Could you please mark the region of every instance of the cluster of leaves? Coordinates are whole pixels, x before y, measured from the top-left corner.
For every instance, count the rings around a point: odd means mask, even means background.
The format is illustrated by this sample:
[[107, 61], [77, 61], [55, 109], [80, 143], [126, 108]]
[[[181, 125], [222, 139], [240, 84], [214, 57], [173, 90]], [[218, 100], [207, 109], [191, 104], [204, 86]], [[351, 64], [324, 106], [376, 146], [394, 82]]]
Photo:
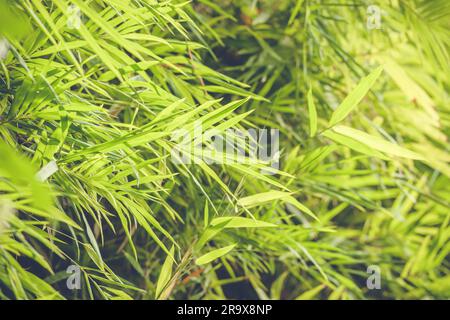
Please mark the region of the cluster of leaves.
[[[314, 210], [320, 221], [307, 223], [295, 209], [275, 206], [271, 210], [292, 213], [285, 219], [294, 219], [310, 228], [331, 227], [334, 232], [305, 233], [302, 238], [286, 238], [276, 234], [283, 243], [295, 243], [295, 251], [273, 260], [286, 263], [277, 270], [277, 288], [284, 282], [286, 297], [355, 298], [371, 296], [390, 298], [448, 297], [450, 290], [448, 273], [449, 237], [449, 112], [447, 91], [449, 86], [449, 4], [445, 1], [392, 1], [379, 3], [381, 29], [367, 29], [368, 8], [375, 3], [365, 1], [326, 3], [319, 1], [243, 1], [230, 1], [219, 9], [202, 0], [195, 10], [208, 23], [213, 51], [217, 53], [217, 61], [209, 62], [225, 73], [251, 85], [251, 91], [268, 98], [271, 102], [255, 101], [245, 106], [255, 111], [247, 119], [254, 124], [279, 128], [282, 132], [283, 170], [296, 178], [281, 178], [282, 184], [299, 193], [298, 199]], [[379, 265], [383, 278], [383, 290], [377, 292], [364, 290], [367, 265]], [[259, 297], [279, 298], [261, 285]], [[326, 280], [311, 271], [311, 264], [316, 266]], [[248, 185], [248, 192], [255, 192], [253, 183]]]
[[[448, 38], [450, 5], [444, 0], [383, 2], [382, 29], [367, 30], [365, 1], [326, 3], [309, 0], [241, 0], [216, 2], [200, 0], [189, 3], [149, 0], [28, 0], [18, 1], [0, 0], [0, 35], [0, 298], [60, 298], [80, 299], [259, 298], [263, 299], [448, 298], [450, 293], [449, 256], [450, 248], [450, 177], [448, 136], [450, 131]], [[172, 133], [179, 128], [191, 134], [193, 144], [199, 143], [195, 124], [221, 132], [231, 128], [275, 128], [280, 130], [281, 168], [266, 176], [268, 163], [210, 163], [199, 157], [192, 165], [174, 162], [171, 153], [176, 144]], [[382, 289], [370, 291], [366, 286], [367, 266], [380, 267]], [[78, 291], [67, 288], [67, 268], [73, 264], [81, 270], [82, 284]]]

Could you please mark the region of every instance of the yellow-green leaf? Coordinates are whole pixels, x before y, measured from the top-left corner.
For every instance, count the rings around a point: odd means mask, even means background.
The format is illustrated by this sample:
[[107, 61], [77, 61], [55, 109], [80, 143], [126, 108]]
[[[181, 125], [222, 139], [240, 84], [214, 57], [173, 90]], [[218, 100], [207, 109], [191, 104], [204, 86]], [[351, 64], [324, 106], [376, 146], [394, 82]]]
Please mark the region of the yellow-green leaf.
[[333, 130], [338, 133], [351, 138], [364, 144], [369, 147], [382, 152], [388, 154], [395, 156], [418, 160], [423, 160], [422, 156], [414, 152], [402, 147], [398, 145], [387, 141], [379, 137], [371, 135], [362, 131], [345, 126], [336, 126]]
[[233, 244], [233, 245], [228, 246], [218, 249], [212, 251], [202, 256], [196, 260], [196, 264], [198, 265], [202, 265], [210, 262], [225, 255], [231, 251], [237, 244]]
[[221, 225], [223, 225], [223, 228], [250, 228], [271, 227], [276, 227], [277, 225], [267, 222], [253, 219], [249, 218], [239, 217], [220, 217], [212, 220], [211, 223], [212, 226]]
[[157, 299], [169, 281], [172, 275], [173, 260], [174, 250], [174, 245], [170, 250], [171, 255], [167, 255], [167, 256], [161, 269], [160, 275], [158, 279], [157, 284], [155, 296]]
[[314, 102], [312, 93], [312, 89], [310, 88], [307, 96], [308, 108], [309, 115], [310, 131], [310, 137], [314, 137], [317, 131], [317, 115], [316, 108]]
[[379, 66], [367, 76], [361, 80], [358, 84], [352, 91], [343, 101], [333, 113], [330, 121], [329, 126], [331, 127], [344, 119], [358, 104], [364, 97], [374, 84], [380, 75], [383, 70], [383, 66]]
[[244, 207], [249, 208], [275, 201], [276, 200], [281, 200], [291, 204], [301, 211], [307, 214], [317, 220], [317, 218], [312, 211], [295, 199], [289, 192], [275, 191], [268, 191], [270, 192], [261, 193], [239, 199], [238, 204]]

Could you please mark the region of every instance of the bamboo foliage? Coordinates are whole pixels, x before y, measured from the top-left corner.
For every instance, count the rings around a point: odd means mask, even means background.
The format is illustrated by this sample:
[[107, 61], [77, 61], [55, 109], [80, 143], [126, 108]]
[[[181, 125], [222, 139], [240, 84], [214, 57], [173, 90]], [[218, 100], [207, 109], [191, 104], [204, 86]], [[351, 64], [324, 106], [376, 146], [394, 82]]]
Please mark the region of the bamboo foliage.
[[[98, 0], [25, 0], [20, 2], [0, 0], [0, 32], [0, 297], [4, 299], [196, 299], [236, 298], [295, 299], [449, 298], [450, 202], [448, 75], [448, 2], [402, 0], [383, 5], [382, 29], [368, 30], [366, 24], [367, 4], [356, 0], [351, 9], [341, 0], [334, 5], [310, 0], [224, 1], [220, 4], [208, 1]], [[196, 163], [176, 163], [171, 153], [178, 144], [173, 133], [179, 130], [190, 134], [189, 145], [207, 144], [194, 130], [199, 122], [205, 130], [224, 132], [229, 129], [270, 128], [280, 129], [281, 168], [271, 170], [267, 162], [214, 164], [193, 154]], [[367, 267], [375, 265], [381, 269], [382, 291], [366, 287]], [[69, 266], [80, 269], [81, 285], [74, 290], [68, 286]]]

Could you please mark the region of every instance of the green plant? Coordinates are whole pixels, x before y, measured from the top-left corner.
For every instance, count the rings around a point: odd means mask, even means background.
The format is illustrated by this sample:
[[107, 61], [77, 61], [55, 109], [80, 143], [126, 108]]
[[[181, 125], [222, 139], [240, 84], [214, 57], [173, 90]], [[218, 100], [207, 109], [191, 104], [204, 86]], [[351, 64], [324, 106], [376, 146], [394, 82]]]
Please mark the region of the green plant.
[[[255, 101], [245, 106], [254, 111], [249, 118], [249, 122], [280, 129], [284, 136], [282, 147], [285, 151], [281, 169], [296, 178], [282, 178], [283, 184], [293, 190], [299, 190], [298, 199], [312, 208], [320, 221], [315, 225], [335, 229], [332, 233], [305, 234], [302, 238], [288, 239], [308, 251], [299, 261], [310, 260], [298, 268], [290, 261], [276, 272], [288, 288], [295, 288], [289, 297], [353, 298], [374, 297], [395, 298], [448, 297], [448, 221], [449, 217], [448, 188], [449, 171], [448, 144], [449, 123], [448, 112], [448, 15], [450, 7], [445, 1], [391, 1], [378, 4], [382, 20], [381, 29], [369, 30], [366, 23], [370, 2], [358, 1], [348, 4], [343, 1], [332, 4], [315, 1], [244, 1], [230, 1], [216, 13], [204, 7], [209, 1], [201, 1], [196, 9], [214, 32], [210, 37], [219, 61], [210, 61], [224, 72], [252, 85], [252, 91], [268, 98], [271, 102]], [[381, 266], [385, 291], [368, 291], [363, 283], [367, 266], [372, 264]], [[311, 270], [311, 263], [330, 281], [326, 281]], [[292, 215], [300, 214], [295, 210], [289, 210]], [[269, 292], [260, 285], [260, 292]], [[250, 183], [248, 192], [255, 191]], [[298, 221], [305, 224], [305, 216]]]
[[[1, 0], [0, 53], [0, 297], [7, 299], [94, 299], [259, 298], [264, 299], [449, 298], [448, 262], [450, 227], [448, 134], [450, 121], [448, 103], [448, 4], [444, 1], [393, 1], [383, 7], [383, 30], [367, 30], [365, 18], [366, 2], [328, 4], [317, 1], [227, 1], [220, 5], [209, 1], [93, 0], [26, 0], [18, 2]], [[280, 132], [281, 169], [267, 176], [268, 162], [211, 164], [193, 154], [196, 163], [175, 163], [171, 151], [178, 145], [173, 135], [178, 129], [191, 134], [188, 143], [212, 147], [195, 132], [198, 123], [207, 129], [279, 128]], [[366, 288], [367, 266], [380, 266], [383, 291]], [[70, 264], [81, 268], [82, 284], [80, 290], [69, 290], [66, 284]]]

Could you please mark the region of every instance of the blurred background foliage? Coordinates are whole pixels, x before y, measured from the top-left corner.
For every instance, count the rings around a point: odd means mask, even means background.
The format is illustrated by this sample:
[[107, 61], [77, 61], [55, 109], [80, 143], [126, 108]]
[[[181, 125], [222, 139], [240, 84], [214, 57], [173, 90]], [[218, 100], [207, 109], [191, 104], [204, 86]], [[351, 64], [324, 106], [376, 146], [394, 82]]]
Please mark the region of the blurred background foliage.
[[[231, 1], [73, 0], [0, 0], [0, 13], [0, 297], [6, 299], [179, 299], [377, 299], [450, 298], [449, 254], [450, 250], [449, 84], [449, 2], [444, 0], [423, 1], [415, 0], [390, 1], [236, 0]], [[199, 120], [205, 128], [276, 128], [280, 130], [280, 170], [273, 175], [260, 174], [267, 163], [217, 165], [198, 159], [197, 164], [181, 165], [172, 163], [170, 153], [175, 144], [170, 133], [181, 128], [191, 133]], [[67, 289], [68, 266], [78, 265], [82, 279], [80, 290]], [[370, 290], [366, 284], [370, 265], [381, 270], [381, 290]]]

